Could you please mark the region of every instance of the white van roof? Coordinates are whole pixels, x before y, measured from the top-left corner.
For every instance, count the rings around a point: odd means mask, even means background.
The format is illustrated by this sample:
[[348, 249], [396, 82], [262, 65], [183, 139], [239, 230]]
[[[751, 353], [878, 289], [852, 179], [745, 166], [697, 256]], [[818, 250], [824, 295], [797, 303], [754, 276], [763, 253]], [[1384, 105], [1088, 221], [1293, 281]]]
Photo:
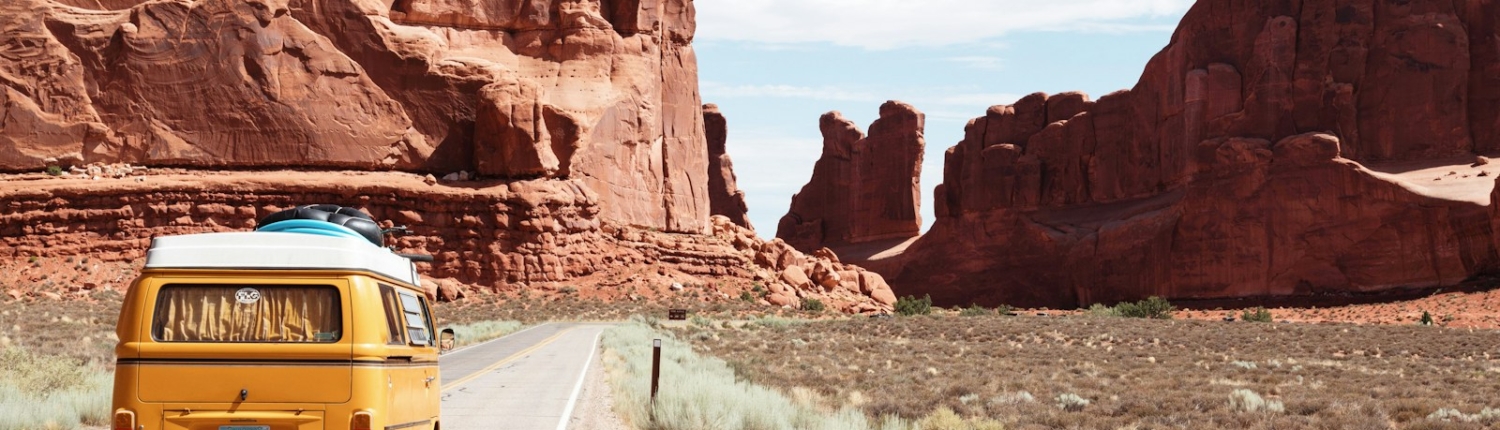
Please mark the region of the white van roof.
[[376, 246], [365, 240], [298, 233], [260, 232], [229, 232], [160, 237], [153, 239], [145, 265], [147, 269], [167, 268], [186, 269], [275, 269], [306, 270], [329, 269], [373, 272], [417, 286], [421, 283], [413, 262], [382, 247]]

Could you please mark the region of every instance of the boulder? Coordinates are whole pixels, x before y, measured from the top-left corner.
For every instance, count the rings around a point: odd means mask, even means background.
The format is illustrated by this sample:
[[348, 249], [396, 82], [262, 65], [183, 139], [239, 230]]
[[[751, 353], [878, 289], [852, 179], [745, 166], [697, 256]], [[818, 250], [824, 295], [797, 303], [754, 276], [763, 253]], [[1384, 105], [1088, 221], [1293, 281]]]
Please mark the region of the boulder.
[[785, 268], [780, 275], [780, 279], [788, 285], [797, 290], [809, 290], [813, 285], [812, 280], [808, 277], [804, 268], [793, 265]]
[[818, 259], [826, 260], [834, 264], [839, 264], [840, 262], [839, 258], [836, 253], [827, 247], [823, 247], [813, 252], [813, 256]]
[[872, 292], [870, 296], [875, 302], [885, 306], [893, 306], [897, 303], [898, 299], [894, 292], [888, 287], [887, 288], [879, 289]]
[[451, 279], [445, 279], [438, 282], [437, 297], [437, 301], [450, 302], [461, 300], [467, 296], [466, 288], [463, 284]]
[[831, 292], [838, 287], [842, 280], [841, 275], [836, 271], [832, 265], [825, 261], [818, 261], [809, 268], [810, 272], [809, 277], [814, 283], [822, 287], [827, 292]]
[[796, 308], [800, 307], [801, 302], [796, 295], [789, 292], [784, 293], [773, 293], [767, 296], [767, 300], [771, 305], [775, 306]]
[[421, 286], [425, 294], [429, 301], [437, 301], [439, 297], [440, 288], [436, 281], [425, 277], [421, 279]]

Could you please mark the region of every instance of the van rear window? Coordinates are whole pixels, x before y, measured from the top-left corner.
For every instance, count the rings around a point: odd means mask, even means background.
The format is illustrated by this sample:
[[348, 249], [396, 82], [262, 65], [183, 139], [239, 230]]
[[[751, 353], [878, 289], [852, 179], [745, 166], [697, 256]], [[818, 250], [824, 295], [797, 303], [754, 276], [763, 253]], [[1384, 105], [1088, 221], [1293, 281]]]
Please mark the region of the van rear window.
[[160, 289], [154, 313], [152, 333], [156, 341], [169, 342], [313, 343], [332, 343], [340, 340], [342, 333], [341, 302], [338, 289], [331, 286], [241, 285], [167, 285]]

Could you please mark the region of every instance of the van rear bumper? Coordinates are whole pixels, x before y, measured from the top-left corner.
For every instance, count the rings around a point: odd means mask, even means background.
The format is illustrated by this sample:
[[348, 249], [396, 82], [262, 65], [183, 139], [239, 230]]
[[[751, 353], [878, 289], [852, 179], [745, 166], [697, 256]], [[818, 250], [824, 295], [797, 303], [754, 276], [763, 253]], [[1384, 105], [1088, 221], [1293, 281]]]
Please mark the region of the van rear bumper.
[[187, 408], [170, 408], [163, 410], [161, 428], [165, 430], [224, 430], [228, 429], [295, 430], [325, 430], [324, 411], [299, 410], [279, 410], [275, 411], [255, 410], [203, 410]]

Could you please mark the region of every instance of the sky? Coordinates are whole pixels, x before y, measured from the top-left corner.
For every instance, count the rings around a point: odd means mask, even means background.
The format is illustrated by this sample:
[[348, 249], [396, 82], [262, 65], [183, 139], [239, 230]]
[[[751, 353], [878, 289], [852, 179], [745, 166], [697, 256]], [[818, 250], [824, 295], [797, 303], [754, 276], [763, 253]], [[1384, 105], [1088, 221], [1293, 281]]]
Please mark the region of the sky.
[[751, 221], [762, 238], [775, 237], [778, 219], [788, 211], [792, 197], [809, 179], [823, 145], [817, 122], [822, 114], [836, 109], [866, 132], [886, 100], [901, 100], [926, 113], [926, 148], [921, 178], [923, 231], [933, 223], [932, 189], [941, 182], [943, 153], [962, 139], [964, 125], [993, 105], [1009, 104], [1029, 93], [1083, 91], [1093, 98], [1134, 86], [1148, 60], [1169, 43], [1172, 31], [1194, 0], [921, 0], [696, 0], [698, 30], [694, 43], [699, 59], [699, 75], [703, 102], [717, 104], [728, 121], [727, 150], [733, 160], [739, 188], [746, 193]]

